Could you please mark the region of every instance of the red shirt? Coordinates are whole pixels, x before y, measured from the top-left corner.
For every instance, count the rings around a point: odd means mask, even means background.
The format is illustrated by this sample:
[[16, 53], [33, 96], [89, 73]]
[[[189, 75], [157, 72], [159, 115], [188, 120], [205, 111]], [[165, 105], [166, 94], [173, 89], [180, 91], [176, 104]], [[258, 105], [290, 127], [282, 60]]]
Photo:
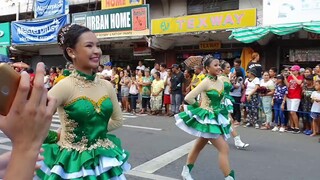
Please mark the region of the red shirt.
[[[297, 82], [293, 79], [292, 75], [290, 75], [287, 80], [289, 85], [288, 90], [288, 98], [293, 99], [301, 99], [302, 90], [302, 86], [297, 84]], [[297, 77], [298, 80], [303, 80], [303, 76], [300, 75], [298, 76]]]

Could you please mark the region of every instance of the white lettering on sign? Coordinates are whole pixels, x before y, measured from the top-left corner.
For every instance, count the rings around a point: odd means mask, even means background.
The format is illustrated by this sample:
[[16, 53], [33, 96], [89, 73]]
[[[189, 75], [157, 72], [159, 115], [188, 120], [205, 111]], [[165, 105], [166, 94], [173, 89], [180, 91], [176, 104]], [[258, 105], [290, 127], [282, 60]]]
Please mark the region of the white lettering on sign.
[[95, 16], [88, 16], [87, 19], [87, 27], [92, 30], [98, 30], [109, 29], [109, 15], [99, 15]]
[[128, 28], [130, 28], [131, 27], [130, 12], [122, 12], [124, 13], [119, 13], [111, 14], [110, 17], [110, 25], [111, 29]]
[[0, 31], [0, 37], [4, 36], [4, 31]]

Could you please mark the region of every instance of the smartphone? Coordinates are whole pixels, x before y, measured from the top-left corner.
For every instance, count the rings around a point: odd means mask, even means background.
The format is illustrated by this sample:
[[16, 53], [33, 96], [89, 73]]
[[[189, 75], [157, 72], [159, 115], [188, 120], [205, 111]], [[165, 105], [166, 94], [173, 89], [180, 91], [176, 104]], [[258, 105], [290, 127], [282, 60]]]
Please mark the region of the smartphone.
[[19, 86], [20, 80], [20, 74], [15, 71], [10, 65], [6, 64], [0, 64], [0, 114], [4, 116], [6, 116], [8, 113], [10, 109], [16, 94], [17, 90]]

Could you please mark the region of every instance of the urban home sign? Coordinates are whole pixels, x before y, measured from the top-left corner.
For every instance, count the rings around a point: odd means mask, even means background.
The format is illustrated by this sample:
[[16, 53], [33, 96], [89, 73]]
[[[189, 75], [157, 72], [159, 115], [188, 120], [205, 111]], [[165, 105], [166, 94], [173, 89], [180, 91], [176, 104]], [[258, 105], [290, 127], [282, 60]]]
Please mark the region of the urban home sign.
[[256, 9], [246, 9], [247, 10], [224, 11], [226, 12], [211, 13], [179, 17], [175, 18], [170, 18], [158, 19], [152, 20], [152, 35], [162, 34], [185, 33], [189, 32], [206, 31], [239, 28], [256, 26]]
[[81, 13], [77, 13], [72, 15], [72, 23], [79, 24], [87, 27], [92, 30], [96, 34], [98, 38], [119, 37], [131, 36], [150, 35], [149, 22], [149, 5], [142, 5], [140, 6], [122, 8], [107, 10], [96, 11]]

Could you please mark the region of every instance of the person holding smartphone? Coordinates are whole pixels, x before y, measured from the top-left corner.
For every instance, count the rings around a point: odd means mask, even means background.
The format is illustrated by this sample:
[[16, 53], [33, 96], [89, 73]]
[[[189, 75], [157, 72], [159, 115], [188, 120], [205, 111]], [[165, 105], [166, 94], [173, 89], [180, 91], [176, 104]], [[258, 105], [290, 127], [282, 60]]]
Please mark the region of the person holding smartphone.
[[[5, 153], [0, 156], [0, 178], [7, 179], [24, 180], [33, 178], [37, 159], [38, 160], [43, 160], [43, 157], [39, 156], [41, 146], [47, 135], [51, 122], [56, 102], [53, 98], [47, 96], [47, 91], [44, 87], [44, 82], [43, 82], [45, 71], [44, 64], [40, 62], [37, 66], [36, 73], [34, 80], [34, 84], [31, 93], [30, 98], [28, 97], [30, 89], [30, 77], [26, 72], [22, 72], [18, 89], [13, 102], [7, 115], [0, 115], [0, 128], [12, 142], [13, 151]], [[1, 103], [5, 103], [3, 100]], [[9, 102], [7, 106], [10, 106]]]

